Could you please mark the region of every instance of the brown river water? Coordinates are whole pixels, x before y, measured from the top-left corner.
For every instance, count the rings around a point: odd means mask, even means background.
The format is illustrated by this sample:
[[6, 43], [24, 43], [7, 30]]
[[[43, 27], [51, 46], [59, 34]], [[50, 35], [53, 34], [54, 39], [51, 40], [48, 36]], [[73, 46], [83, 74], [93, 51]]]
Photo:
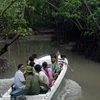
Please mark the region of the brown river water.
[[69, 64], [69, 66], [73, 67], [74, 73], [72, 73], [68, 68], [68, 70], [65, 76], [65, 77], [62, 82], [57, 91], [52, 99], [53, 100], [100, 100], [100, 64], [87, 59], [80, 55], [78, 55], [74, 53], [72, 53], [69, 49], [65, 49], [65, 47], [59, 47], [53, 46], [51, 42], [49, 41], [17, 41], [9, 47], [8, 52], [7, 52], [3, 55], [3, 59], [4, 58], [8, 59], [10, 66], [5, 72], [1, 73], [0, 74], [0, 94], [3, 94], [9, 87], [12, 83], [13, 81], [13, 77], [17, 69], [17, 65], [21, 63], [23, 63], [26, 67], [26, 61], [28, 58], [30, 56], [35, 53], [39, 56], [46, 54], [49, 54], [54, 53], [59, 50], [61, 53], [66, 54]]

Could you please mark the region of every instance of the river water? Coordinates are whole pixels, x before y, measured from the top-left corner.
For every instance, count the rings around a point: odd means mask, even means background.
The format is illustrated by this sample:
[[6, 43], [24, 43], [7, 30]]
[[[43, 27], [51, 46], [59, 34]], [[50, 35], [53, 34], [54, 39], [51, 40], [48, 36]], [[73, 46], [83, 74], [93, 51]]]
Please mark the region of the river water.
[[49, 54], [54, 53], [59, 50], [61, 53], [66, 54], [67, 58], [69, 62], [69, 66], [70, 66], [73, 68], [74, 72], [73, 74], [68, 68], [68, 70], [63, 81], [58, 89], [58, 90], [55, 94], [53, 98], [53, 100], [100, 100], [100, 76], [99, 78], [100, 72], [100, 67], [99, 63], [96, 63], [83, 57], [83, 56], [75, 54], [75, 53], [70, 52], [70, 50], [64, 47], [57, 47], [53, 45], [53, 44], [48, 41], [22, 41], [18, 41], [13, 44], [13, 45], [9, 47], [8, 52], [7, 52], [3, 55], [3, 59], [4, 58], [8, 59], [10, 66], [7, 70], [2, 73], [0, 73], [0, 94], [3, 94], [9, 87], [12, 83], [13, 81], [13, 77], [15, 73], [17, 70], [17, 65], [21, 63], [23, 63], [26, 67], [26, 61], [28, 58], [30, 56], [35, 53], [37, 53], [39, 57], [40, 56], [45, 54]]

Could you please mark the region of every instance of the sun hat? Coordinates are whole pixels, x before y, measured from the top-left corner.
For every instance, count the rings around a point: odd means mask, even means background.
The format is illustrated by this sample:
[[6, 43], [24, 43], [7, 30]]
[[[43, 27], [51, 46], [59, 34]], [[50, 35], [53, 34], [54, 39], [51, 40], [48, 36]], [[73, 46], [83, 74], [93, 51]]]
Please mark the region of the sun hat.
[[25, 68], [26, 72], [33, 72], [33, 68], [30, 66], [28, 66]]

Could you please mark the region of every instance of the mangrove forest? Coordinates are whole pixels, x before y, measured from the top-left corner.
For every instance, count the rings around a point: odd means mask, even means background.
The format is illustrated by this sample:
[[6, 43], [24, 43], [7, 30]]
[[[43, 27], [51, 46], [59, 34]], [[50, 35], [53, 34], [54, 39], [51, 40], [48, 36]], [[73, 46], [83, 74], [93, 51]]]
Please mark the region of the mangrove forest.
[[[0, 0], [0, 41], [5, 40], [10, 40], [2, 45], [0, 45], [0, 56], [4, 54], [8, 49], [8, 47], [20, 37], [31, 36], [42, 34], [52, 34], [52, 41], [56, 43], [57, 45], [62, 44], [67, 44], [71, 42], [75, 43], [74, 44], [71, 51], [83, 55], [89, 59], [94, 60], [92, 61], [100, 62], [100, 14], [100, 1], [98, 0]], [[50, 31], [45, 31], [45, 33], [40, 30], [52, 30]], [[1, 59], [0, 63], [1, 62], [6, 62]]]

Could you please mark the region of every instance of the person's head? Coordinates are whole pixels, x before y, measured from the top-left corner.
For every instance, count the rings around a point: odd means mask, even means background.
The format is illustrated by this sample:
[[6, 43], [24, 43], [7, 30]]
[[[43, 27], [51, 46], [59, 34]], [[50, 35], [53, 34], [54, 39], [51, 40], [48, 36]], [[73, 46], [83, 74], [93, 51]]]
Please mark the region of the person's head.
[[56, 56], [57, 55], [53, 54], [51, 56], [51, 62], [54, 64], [56, 61]]
[[31, 61], [29, 60], [26, 61], [27, 66], [29, 66]]
[[23, 72], [24, 72], [24, 65], [22, 64], [20, 64], [17, 66], [18, 70], [19, 70]]
[[39, 73], [41, 70], [41, 66], [38, 64], [37, 63], [34, 67], [37, 73]]
[[44, 69], [47, 68], [48, 65], [47, 62], [43, 62], [42, 65], [42, 66]]
[[33, 54], [32, 57], [37, 58], [37, 54]]
[[30, 61], [34, 61], [34, 57], [32, 56], [30, 56], [29, 59]]
[[30, 63], [30, 66], [34, 67], [34, 63], [35, 64], [32, 60]]
[[25, 71], [29, 74], [33, 74], [33, 68], [31, 66], [27, 66], [25, 69]]
[[67, 57], [63, 54], [61, 54], [61, 58], [63, 59]]
[[56, 55], [54, 54], [49, 55], [51, 56], [51, 59], [54, 58], [56, 59]]
[[56, 61], [56, 58], [54, 57], [53, 58], [52, 56], [51, 61], [53, 65]]

